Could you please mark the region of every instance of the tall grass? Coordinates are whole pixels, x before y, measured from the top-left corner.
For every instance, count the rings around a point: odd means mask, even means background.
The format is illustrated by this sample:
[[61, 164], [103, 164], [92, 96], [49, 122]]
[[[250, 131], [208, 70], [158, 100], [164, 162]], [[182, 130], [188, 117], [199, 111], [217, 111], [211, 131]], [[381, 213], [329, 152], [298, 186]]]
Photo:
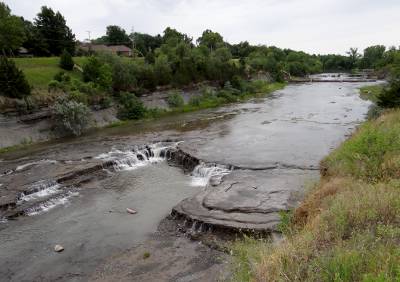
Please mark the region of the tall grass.
[[[290, 232], [286, 232], [286, 239], [277, 246], [267, 243], [260, 247], [258, 242], [247, 240], [234, 243], [233, 250], [239, 246], [242, 253], [235, 252], [235, 277], [240, 277], [247, 281], [400, 281], [400, 110], [394, 110], [386, 113], [376, 120], [366, 122], [354, 135], [322, 162], [325, 172], [320, 184], [312, 191], [295, 211], [291, 220]], [[237, 265], [247, 265], [245, 269]]]

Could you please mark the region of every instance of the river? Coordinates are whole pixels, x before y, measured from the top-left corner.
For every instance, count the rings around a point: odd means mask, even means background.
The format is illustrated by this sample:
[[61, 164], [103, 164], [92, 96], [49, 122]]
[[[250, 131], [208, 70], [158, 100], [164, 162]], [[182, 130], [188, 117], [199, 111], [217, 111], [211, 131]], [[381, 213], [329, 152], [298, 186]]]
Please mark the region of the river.
[[[197, 232], [211, 232], [213, 226], [274, 231], [278, 212], [296, 206], [306, 186], [318, 180], [320, 160], [350, 135], [365, 118], [370, 103], [358, 97], [358, 88], [366, 84], [354, 83], [310, 83], [290, 85], [266, 98], [254, 99], [245, 103], [167, 117], [156, 121], [135, 122], [119, 127], [96, 131], [78, 139], [49, 142], [6, 155], [0, 163], [0, 198], [3, 209], [0, 224], [0, 281], [108, 281], [112, 280], [141, 281], [215, 281], [218, 277], [226, 275], [226, 255], [189, 239], [184, 230], [188, 221]], [[186, 156], [178, 163], [165, 162], [169, 150], [190, 155], [191, 163]], [[173, 208], [179, 216], [186, 218], [185, 226], [171, 224], [172, 219], [164, 220]], [[61, 244], [66, 250], [57, 254], [53, 249], [55, 244]], [[137, 214], [127, 213], [127, 208], [135, 210]]]

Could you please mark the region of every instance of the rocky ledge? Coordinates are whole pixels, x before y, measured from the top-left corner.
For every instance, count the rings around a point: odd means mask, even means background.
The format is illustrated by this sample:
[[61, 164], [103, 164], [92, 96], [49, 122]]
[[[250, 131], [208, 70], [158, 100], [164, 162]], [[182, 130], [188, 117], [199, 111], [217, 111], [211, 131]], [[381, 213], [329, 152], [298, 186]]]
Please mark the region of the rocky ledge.
[[173, 208], [172, 214], [186, 219], [192, 221], [196, 221], [221, 228], [255, 232], [268, 232], [277, 231], [278, 225], [280, 221], [280, 211], [287, 211], [295, 206], [301, 198], [300, 191], [304, 191], [304, 186], [307, 181], [318, 177], [318, 171], [312, 170], [287, 169], [249, 170], [235, 169], [230, 174], [223, 177], [221, 181], [216, 183], [213, 181], [194, 197], [186, 199]]

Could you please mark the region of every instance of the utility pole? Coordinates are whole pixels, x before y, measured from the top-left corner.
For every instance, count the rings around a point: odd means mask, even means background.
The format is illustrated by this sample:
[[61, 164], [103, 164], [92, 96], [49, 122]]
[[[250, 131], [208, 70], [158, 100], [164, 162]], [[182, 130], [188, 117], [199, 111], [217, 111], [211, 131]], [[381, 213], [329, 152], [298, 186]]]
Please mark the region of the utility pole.
[[91, 45], [91, 31], [86, 31], [88, 34], [89, 48], [88, 49], [90, 55], [92, 50]]
[[132, 49], [132, 56], [134, 60], [135, 58], [135, 38], [134, 27], [133, 25], [131, 29], [131, 33]]

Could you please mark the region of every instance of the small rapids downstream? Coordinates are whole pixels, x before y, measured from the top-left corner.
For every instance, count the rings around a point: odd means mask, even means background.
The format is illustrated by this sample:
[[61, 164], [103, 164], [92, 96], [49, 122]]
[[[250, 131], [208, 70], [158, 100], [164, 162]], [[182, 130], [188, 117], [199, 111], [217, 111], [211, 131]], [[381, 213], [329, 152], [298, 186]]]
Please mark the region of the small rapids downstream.
[[[319, 176], [319, 161], [350, 135], [365, 118], [370, 103], [359, 98], [357, 89], [366, 83], [325, 82], [291, 85], [267, 98], [255, 99], [246, 103], [163, 118], [157, 121], [146, 121], [108, 129], [75, 140], [39, 146], [27, 152], [17, 152], [0, 161], [0, 280], [9, 281], [212, 281], [211, 277], [226, 268], [218, 257], [225, 255], [187, 238], [184, 234], [212, 233], [218, 228], [274, 231], [279, 220], [279, 212], [297, 206], [307, 184], [316, 181]], [[66, 249], [61, 253], [55, 253], [53, 247], [59, 243]], [[136, 214], [128, 213], [127, 209], [136, 210]], [[144, 253], [150, 257], [144, 260]]]

